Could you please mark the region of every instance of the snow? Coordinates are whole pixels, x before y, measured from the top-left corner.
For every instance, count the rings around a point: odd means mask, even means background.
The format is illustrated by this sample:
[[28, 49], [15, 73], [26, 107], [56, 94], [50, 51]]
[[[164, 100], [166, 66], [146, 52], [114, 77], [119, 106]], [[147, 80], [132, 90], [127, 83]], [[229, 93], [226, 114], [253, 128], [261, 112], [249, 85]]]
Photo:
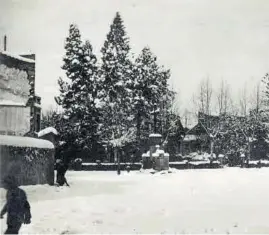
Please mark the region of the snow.
[[253, 142], [257, 140], [256, 138], [249, 137], [248, 140], [249, 142]]
[[0, 105], [5, 106], [25, 106], [26, 104], [22, 102], [18, 102], [10, 100], [0, 100]]
[[150, 157], [150, 151], [146, 151], [148, 152], [142, 154], [142, 157]]
[[260, 162], [262, 164], [269, 164], [269, 160], [259, 160], [261, 161], [257, 160], [250, 160], [249, 163], [251, 164], [255, 164], [256, 165]]
[[58, 135], [58, 133], [56, 129], [52, 127], [47, 127], [49, 128], [46, 128], [42, 130], [39, 132], [38, 133], [38, 137], [41, 137], [50, 133], [53, 133], [54, 135]]
[[121, 147], [133, 140], [135, 138], [134, 133], [134, 129], [130, 129], [120, 137], [116, 139], [113, 139], [109, 141], [110, 144], [115, 147]]
[[[76, 58], [72, 60], [71, 63], [73, 65], [75, 65], [79, 64], [78, 58], [77, 60]], [[75, 79], [75, 81], [76, 81], [76, 80]]]
[[35, 102], [34, 107], [41, 108], [41, 105], [36, 103]]
[[6, 51], [0, 51], [0, 53], [7, 56], [21, 61], [29, 63], [35, 63], [35, 60], [30, 59], [17, 55], [12, 54]]
[[[268, 198], [269, 194], [268, 184], [269, 172], [267, 168], [256, 169], [224, 168], [225, 169], [176, 171], [172, 174], [144, 174], [140, 172], [124, 172], [119, 176], [114, 172], [67, 172], [67, 178], [71, 187], [58, 187], [43, 185], [22, 187], [27, 193], [33, 216], [31, 225], [22, 225], [21, 234], [61, 234], [65, 233], [104, 234], [176, 234], [192, 234], [196, 233], [203, 234], [207, 233], [224, 234], [260, 233], [269, 234], [268, 216], [269, 210]], [[2, 206], [5, 199], [5, 190], [0, 189]], [[5, 220], [1, 220], [1, 233], [6, 229]]]
[[[114, 162], [116, 163], [110, 163], [102, 162], [101, 165], [108, 166], [116, 165], [119, 163]], [[98, 163], [93, 163], [89, 162], [91, 163], [82, 163], [82, 165], [87, 166], [96, 166], [97, 164]], [[131, 163], [129, 163], [120, 163], [120, 165], [127, 165]]]
[[219, 154], [218, 157], [220, 158], [224, 158], [225, 157], [224, 154]]
[[208, 161], [204, 161], [200, 160], [202, 161], [195, 161], [189, 162], [190, 164], [195, 165], [205, 164], [209, 164], [211, 162], [207, 160]]
[[188, 135], [190, 134], [186, 135], [184, 138], [184, 141], [193, 141], [197, 139], [197, 136], [195, 135]]
[[7, 146], [22, 147], [41, 148], [50, 149], [54, 149], [54, 145], [50, 141], [38, 139], [36, 138], [26, 137], [18, 136], [0, 135], [0, 144], [3, 146]]
[[150, 133], [149, 137], [162, 137], [162, 135], [160, 134], [155, 134], [157, 133], [153, 134], [155, 133], [151, 134]]

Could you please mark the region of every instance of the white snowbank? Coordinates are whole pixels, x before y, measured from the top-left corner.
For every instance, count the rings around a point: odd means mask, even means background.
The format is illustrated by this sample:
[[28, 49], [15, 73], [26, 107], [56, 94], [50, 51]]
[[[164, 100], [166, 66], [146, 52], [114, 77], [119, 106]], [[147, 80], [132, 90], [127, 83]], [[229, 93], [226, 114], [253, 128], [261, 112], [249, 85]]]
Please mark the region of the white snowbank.
[[30, 59], [17, 55], [12, 54], [6, 51], [0, 51], [0, 53], [12, 58], [25, 62], [30, 63], [35, 63], [35, 60]]
[[38, 137], [41, 137], [50, 133], [52, 133], [56, 135], [58, 135], [58, 133], [56, 129], [52, 127], [47, 127], [49, 128], [46, 128], [42, 130], [39, 132], [38, 133]]
[[21, 147], [41, 148], [50, 149], [54, 149], [54, 146], [52, 142], [35, 138], [18, 136], [0, 135], [0, 145], [8, 146]]

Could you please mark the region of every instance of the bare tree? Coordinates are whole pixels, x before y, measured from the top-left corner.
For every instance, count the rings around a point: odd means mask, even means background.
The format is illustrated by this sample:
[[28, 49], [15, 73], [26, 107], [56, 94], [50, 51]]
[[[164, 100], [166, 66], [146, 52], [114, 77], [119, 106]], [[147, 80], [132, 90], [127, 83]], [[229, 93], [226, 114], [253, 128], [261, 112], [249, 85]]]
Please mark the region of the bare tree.
[[228, 110], [229, 112], [230, 101], [231, 101], [229, 97], [230, 93], [229, 92], [229, 86], [225, 80], [222, 80], [217, 94], [217, 102], [219, 115], [223, 114], [227, 114]]
[[257, 82], [254, 88], [251, 98], [251, 102], [250, 102], [252, 106], [252, 110], [255, 110], [257, 114], [261, 109], [262, 103], [261, 83], [260, 81], [258, 82]]
[[202, 80], [199, 85], [197, 94], [194, 94], [193, 96], [193, 100], [194, 108], [196, 113], [200, 112], [206, 114], [206, 115], [210, 115], [212, 107], [211, 108], [212, 100], [212, 94], [213, 92], [210, 80], [211, 79], [207, 78], [203, 80]]
[[248, 104], [247, 89], [247, 84], [245, 83], [243, 88], [240, 93], [239, 102], [240, 113], [242, 116], [246, 116], [247, 114], [248, 108]]

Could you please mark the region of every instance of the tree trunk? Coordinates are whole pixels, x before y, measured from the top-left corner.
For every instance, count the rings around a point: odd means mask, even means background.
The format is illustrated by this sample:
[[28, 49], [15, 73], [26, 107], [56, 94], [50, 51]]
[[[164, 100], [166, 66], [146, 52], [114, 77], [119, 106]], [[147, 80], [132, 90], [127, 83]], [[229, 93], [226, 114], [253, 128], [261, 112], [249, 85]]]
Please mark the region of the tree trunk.
[[214, 151], [214, 139], [211, 139], [210, 148], [210, 153], [211, 157], [213, 157]]
[[141, 115], [140, 110], [138, 110], [137, 117], [137, 139], [140, 144], [141, 130]]
[[117, 146], [115, 149], [115, 155], [117, 158], [117, 173], [119, 176], [121, 172], [120, 171], [120, 156]]

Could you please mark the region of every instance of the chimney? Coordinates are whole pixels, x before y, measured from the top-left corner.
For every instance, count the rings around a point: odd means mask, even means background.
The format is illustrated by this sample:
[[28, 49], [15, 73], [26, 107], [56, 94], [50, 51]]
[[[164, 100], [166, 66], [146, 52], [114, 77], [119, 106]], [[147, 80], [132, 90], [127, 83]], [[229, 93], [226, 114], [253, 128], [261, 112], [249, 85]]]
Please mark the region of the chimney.
[[4, 39], [4, 51], [8, 50], [7, 49], [7, 36], [5, 34]]

